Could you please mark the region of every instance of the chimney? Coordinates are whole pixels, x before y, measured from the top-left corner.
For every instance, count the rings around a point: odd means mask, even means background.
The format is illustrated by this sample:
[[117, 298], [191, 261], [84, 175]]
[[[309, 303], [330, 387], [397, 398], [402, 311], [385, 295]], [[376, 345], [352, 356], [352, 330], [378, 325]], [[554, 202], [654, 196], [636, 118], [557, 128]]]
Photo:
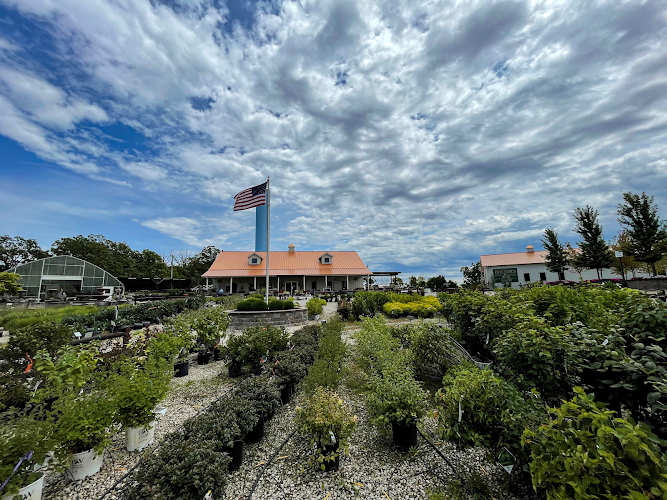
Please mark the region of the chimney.
[[533, 254], [534, 252], [534, 247], [532, 245], [528, 245], [526, 248], [526, 253], [529, 254]]
[[291, 254], [295, 252], [295, 246], [292, 244], [291, 243], [288, 247], [288, 252]]

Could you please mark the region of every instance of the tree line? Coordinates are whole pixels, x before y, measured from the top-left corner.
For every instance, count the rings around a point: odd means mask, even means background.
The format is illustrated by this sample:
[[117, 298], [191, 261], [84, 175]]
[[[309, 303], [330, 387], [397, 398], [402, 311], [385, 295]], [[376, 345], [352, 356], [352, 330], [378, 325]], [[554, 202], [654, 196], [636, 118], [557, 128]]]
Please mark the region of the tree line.
[[116, 242], [108, 239], [101, 235], [78, 236], [62, 238], [55, 241], [49, 250], [42, 249], [35, 239], [26, 239], [20, 236], [2, 235], [0, 239], [0, 273], [25, 263], [55, 255], [68, 255], [82, 259], [100, 267], [116, 277], [133, 277], [170, 278], [173, 266], [173, 279], [189, 279], [192, 286], [199, 284], [203, 273], [207, 271], [220, 252], [215, 246], [207, 246], [198, 253], [180, 252], [164, 256], [148, 249], [140, 251], [134, 250], [124, 242]]

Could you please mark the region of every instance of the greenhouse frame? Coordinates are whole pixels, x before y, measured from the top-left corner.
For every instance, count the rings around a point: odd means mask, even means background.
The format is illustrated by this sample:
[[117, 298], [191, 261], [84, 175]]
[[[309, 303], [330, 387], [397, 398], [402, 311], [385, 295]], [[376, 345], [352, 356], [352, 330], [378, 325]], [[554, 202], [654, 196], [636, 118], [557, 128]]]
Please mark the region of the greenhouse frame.
[[94, 295], [99, 294], [99, 287], [119, 287], [124, 289], [123, 284], [118, 279], [99, 267], [76, 257], [68, 256], [53, 256], [23, 264], [8, 270], [20, 275], [19, 282], [26, 291], [25, 297], [43, 300], [60, 295], [63, 291], [69, 298], [79, 294]]

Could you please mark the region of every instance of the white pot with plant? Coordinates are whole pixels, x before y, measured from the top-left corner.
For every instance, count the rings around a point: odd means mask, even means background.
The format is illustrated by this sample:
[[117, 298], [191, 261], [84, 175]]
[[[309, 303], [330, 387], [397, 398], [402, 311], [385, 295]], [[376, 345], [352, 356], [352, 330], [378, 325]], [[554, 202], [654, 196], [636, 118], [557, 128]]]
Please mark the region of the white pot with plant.
[[53, 413], [57, 415], [56, 428], [56, 437], [62, 446], [56, 456], [67, 465], [67, 470], [76, 481], [99, 472], [102, 465], [104, 449], [110, 444], [110, 428], [113, 424], [114, 418], [114, 410], [113, 401], [102, 391], [95, 389], [79, 394], [72, 391], [60, 397], [54, 404]]
[[13, 500], [17, 494], [22, 499], [41, 500], [45, 471], [44, 465], [47, 454], [56, 444], [53, 437], [53, 426], [52, 422], [23, 417], [3, 424], [0, 428], [0, 478], [7, 480], [0, 491], [1, 500]]
[[140, 450], [153, 443], [155, 427], [155, 415], [153, 410], [166, 396], [171, 378], [170, 365], [165, 359], [157, 356], [149, 356], [141, 367], [134, 358], [125, 358], [111, 371], [116, 374], [108, 378], [107, 396], [112, 400], [115, 408], [115, 421], [121, 424], [126, 430], [126, 443], [128, 451]]

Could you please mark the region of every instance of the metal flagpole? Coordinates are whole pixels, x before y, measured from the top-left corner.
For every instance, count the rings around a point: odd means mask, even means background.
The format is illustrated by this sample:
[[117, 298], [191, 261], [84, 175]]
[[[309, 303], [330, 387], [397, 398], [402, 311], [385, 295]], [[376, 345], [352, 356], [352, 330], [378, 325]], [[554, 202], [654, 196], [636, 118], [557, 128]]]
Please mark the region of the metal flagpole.
[[267, 216], [267, 234], [266, 257], [266, 302], [268, 305], [269, 297], [269, 253], [270, 223], [270, 194], [269, 183], [270, 177], [267, 177], [266, 188], [266, 194]]

